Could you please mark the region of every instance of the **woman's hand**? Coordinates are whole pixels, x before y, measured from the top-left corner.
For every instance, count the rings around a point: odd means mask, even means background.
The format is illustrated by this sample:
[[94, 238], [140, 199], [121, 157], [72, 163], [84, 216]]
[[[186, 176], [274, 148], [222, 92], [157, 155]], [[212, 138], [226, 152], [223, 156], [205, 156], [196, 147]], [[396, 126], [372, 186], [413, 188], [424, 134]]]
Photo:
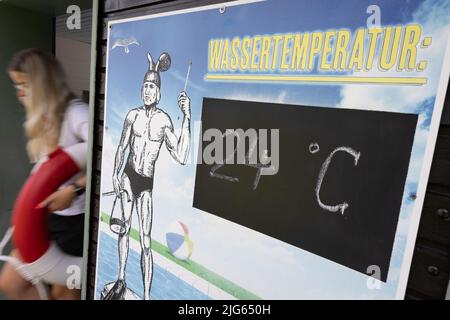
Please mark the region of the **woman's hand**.
[[71, 204], [76, 195], [75, 192], [75, 188], [72, 184], [68, 186], [53, 193], [43, 201], [36, 207], [39, 209], [46, 208], [50, 212], [59, 211], [68, 208]]

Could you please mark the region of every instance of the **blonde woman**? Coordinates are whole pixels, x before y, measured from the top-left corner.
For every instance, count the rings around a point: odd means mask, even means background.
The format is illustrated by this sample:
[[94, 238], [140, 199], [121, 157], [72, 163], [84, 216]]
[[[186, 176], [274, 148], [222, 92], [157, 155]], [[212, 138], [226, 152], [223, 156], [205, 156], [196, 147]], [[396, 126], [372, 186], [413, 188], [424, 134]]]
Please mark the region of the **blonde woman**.
[[[27, 49], [16, 54], [8, 66], [8, 74], [15, 88], [18, 99], [25, 108], [26, 116], [24, 127], [27, 138], [26, 148], [31, 161], [36, 164], [32, 170], [32, 174], [40, 169], [58, 148], [71, 148], [76, 151], [77, 164], [81, 169], [85, 167], [88, 133], [88, 106], [80, 100], [76, 98], [68, 86], [60, 64], [52, 55], [38, 49]], [[24, 267], [18, 269], [9, 263], [5, 264], [0, 274], [0, 289], [9, 299], [39, 299], [38, 291], [31, 283], [36, 277], [43, 280], [52, 287], [52, 297], [58, 299], [80, 299], [79, 280], [77, 286], [68, 288], [69, 267], [81, 268], [82, 260], [84, 210], [85, 206], [84, 194], [85, 180], [82, 169], [62, 184], [57, 190], [36, 207], [48, 209], [45, 218], [48, 218], [47, 231], [51, 244], [43, 255], [31, 263], [21, 255], [17, 249], [12, 250], [11, 256], [25, 262]], [[22, 253], [33, 249], [33, 242], [31, 238], [29, 247], [22, 248]]]

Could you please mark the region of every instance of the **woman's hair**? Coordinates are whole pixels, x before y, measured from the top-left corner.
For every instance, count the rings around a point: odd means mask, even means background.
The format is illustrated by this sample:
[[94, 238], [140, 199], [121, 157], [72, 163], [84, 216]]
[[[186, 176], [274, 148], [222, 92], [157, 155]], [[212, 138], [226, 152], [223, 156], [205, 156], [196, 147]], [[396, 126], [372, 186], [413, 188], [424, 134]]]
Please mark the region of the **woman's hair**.
[[61, 126], [68, 102], [76, 97], [68, 87], [65, 75], [61, 66], [55, 57], [39, 49], [26, 49], [15, 54], [9, 64], [7, 70], [9, 72], [13, 71], [25, 73], [28, 77], [30, 88], [30, 103], [25, 106], [26, 112], [26, 119], [24, 123], [25, 132], [28, 140], [27, 145], [27, 151], [29, 156], [32, 161], [36, 161], [44, 154], [54, 149], [58, 144]]

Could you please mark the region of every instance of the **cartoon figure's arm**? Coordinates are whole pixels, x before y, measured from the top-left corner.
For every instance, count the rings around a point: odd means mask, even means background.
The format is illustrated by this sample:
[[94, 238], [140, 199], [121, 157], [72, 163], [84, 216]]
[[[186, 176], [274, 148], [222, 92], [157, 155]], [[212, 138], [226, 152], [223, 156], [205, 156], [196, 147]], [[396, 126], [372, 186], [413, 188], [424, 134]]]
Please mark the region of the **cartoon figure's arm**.
[[132, 131], [132, 125], [135, 119], [135, 111], [131, 110], [127, 115], [125, 119], [120, 141], [116, 152], [114, 165], [113, 176], [113, 182], [114, 190], [117, 196], [120, 196], [121, 189], [120, 186], [119, 173], [123, 165], [125, 152], [129, 144], [130, 139]]
[[178, 104], [184, 115], [182, 125], [181, 134], [178, 140], [176, 136], [173, 131], [173, 126], [169, 118], [168, 120], [169, 122], [165, 129], [165, 139], [166, 145], [172, 157], [182, 165], [186, 164], [189, 153], [190, 141], [190, 100], [185, 92], [181, 92], [178, 99]]

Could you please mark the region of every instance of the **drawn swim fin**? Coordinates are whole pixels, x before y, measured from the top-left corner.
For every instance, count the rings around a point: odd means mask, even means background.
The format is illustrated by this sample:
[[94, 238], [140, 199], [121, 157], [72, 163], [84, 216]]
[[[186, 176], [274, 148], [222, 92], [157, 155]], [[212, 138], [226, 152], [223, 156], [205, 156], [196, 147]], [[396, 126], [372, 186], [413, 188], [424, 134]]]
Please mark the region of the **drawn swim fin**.
[[101, 300], [124, 300], [124, 298], [126, 291], [126, 282], [123, 280], [117, 280], [109, 291], [104, 296], [103, 294]]

